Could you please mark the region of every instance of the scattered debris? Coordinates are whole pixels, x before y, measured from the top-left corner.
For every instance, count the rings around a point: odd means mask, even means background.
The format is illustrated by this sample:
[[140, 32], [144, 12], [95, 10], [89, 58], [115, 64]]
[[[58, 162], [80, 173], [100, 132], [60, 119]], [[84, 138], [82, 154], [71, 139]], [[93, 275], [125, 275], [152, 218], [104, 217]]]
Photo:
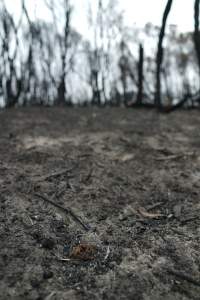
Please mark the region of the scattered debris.
[[177, 204], [177, 206], [176, 204], [173, 208], [173, 211], [175, 218], [178, 218], [176, 219], [180, 218], [182, 210], [182, 205]]
[[[188, 122], [195, 128], [199, 128], [200, 120], [196, 111], [190, 118], [183, 112], [170, 115], [168, 121], [161, 115], [162, 123], [160, 127], [153, 112], [149, 113], [130, 112], [119, 109], [103, 113], [98, 112], [98, 118], [93, 127], [80, 126], [80, 113], [91, 118], [91, 113], [97, 108], [89, 108], [85, 111], [56, 108], [59, 116], [56, 120], [52, 109], [46, 109], [42, 112], [35, 107], [33, 111], [28, 108], [22, 111], [21, 108], [9, 111], [10, 119], [7, 112], [1, 114], [2, 136], [15, 126], [17, 140], [1, 139], [0, 184], [1, 188], [0, 205], [0, 280], [2, 299], [23, 298], [52, 300], [63, 299], [92, 299], [104, 297], [106, 299], [122, 298], [127, 299], [142, 299], [146, 296], [152, 299], [199, 299], [199, 243], [200, 226], [199, 183], [200, 160], [194, 158], [161, 161], [158, 166], [154, 158], [192, 151], [198, 151], [200, 144], [198, 130], [188, 131]], [[54, 144], [36, 144], [30, 151], [21, 141], [30, 136], [36, 140], [41, 136], [48, 138], [54, 137]], [[163, 150], [159, 152], [149, 147], [145, 141], [150, 136], [155, 137], [159, 147], [168, 148], [173, 152]], [[92, 230], [82, 229], [82, 224], [74, 222], [69, 213], [68, 207], [84, 223], [91, 223]], [[123, 162], [119, 160], [123, 155], [134, 152], [135, 158]], [[82, 136], [80, 144], [65, 141], [73, 136], [75, 140], [78, 135]], [[120, 142], [120, 136], [130, 139], [130, 144]], [[66, 169], [75, 166], [77, 161], [79, 166], [70, 172], [64, 173]], [[87, 144], [95, 137], [96, 141], [94, 147]], [[180, 134], [183, 138], [187, 137], [188, 141], [177, 139]], [[139, 127], [142, 135], [136, 134]], [[110, 138], [105, 141], [105, 132]], [[48, 125], [42, 125], [43, 119]], [[108, 144], [109, 148], [104, 148], [104, 144]], [[36, 181], [42, 177], [44, 181]], [[41, 195], [35, 197], [35, 192]], [[167, 272], [167, 267], [173, 270]], [[121, 123], [124, 119], [127, 123]], [[63, 138], [64, 143], [59, 142]]]
[[32, 219], [27, 213], [23, 213], [21, 216], [22, 223], [25, 225], [23, 226], [30, 227], [34, 225], [34, 223]]

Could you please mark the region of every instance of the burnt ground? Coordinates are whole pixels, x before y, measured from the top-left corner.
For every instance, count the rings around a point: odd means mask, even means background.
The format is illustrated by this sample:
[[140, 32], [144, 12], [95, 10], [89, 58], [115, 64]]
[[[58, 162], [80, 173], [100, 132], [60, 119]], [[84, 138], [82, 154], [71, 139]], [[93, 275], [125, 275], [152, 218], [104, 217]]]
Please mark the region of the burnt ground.
[[[132, 299], [136, 300], [177, 299], [200, 299], [200, 200], [199, 196], [200, 180], [200, 122], [199, 111], [181, 111], [166, 115], [160, 115], [153, 111], [142, 110], [108, 109], [27, 108], [0, 112], [0, 299], [44, 299], [48, 300], [75, 299]], [[59, 205], [72, 210], [91, 229], [87, 231], [71, 217], [59, 208], [45, 201], [49, 200]]]

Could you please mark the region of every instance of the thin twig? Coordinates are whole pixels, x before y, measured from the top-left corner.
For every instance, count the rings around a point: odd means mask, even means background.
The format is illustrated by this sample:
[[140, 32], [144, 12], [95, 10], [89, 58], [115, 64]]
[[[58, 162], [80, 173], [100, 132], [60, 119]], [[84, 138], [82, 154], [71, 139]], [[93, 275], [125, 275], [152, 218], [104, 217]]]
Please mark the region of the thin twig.
[[107, 260], [110, 254], [110, 247], [108, 245], [106, 252], [106, 256], [105, 254], [104, 260]]
[[163, 206], [163, 202], [158, 202], [156, 203], [155, 203], [151, 205], [150, 205], [145, 209], [148, 211], [150, 211], [161, 206], [162, 204]]
[[154, 159], [157, 161], [165, 161], [170, 160], [179, 159], [183, 157], [184, 157], [184, 155], [178, 154], [173, 154], [175, 155], [171, 155], [163, 157], [158, 157]]
[[188, 153], [178, 154], [174, 154], [164, 157], [159, 157], [155, 158], [155, 160], [160, 161], [164, 161], [178, 159], [184, 158], [183, 159], [194, 156], [195, 154], [194, 152], [190, 152]]
[[73, 218], [75, 222], [79, 223], [84, 229], [84, 230], [89, 231], [91, 229], [90, 226], [83, 223], [78, 216], [76, 216], [74, 212], [71, 211], [73, 210], [66, 208], [65, 208], [48, 199], [48, 198], [43, 195], [36, 193], [34, 195], [39, 198], [45, 201], [46, 202], [47, 202], [63, 211], [67, 214], [68, 214]]
[[88, 182], [92, 176], [93, 174], [93, 168], [91, 168], [88, 173], [87, 175], [83, 180], [84, 183]]
[[56, 255], [56, 258], [60, 261], [71, 261], [73, 259], [69, 258], [63, 258]]
[[43, 176], [37, 180], [35, 181], [44, 181], [54, 178], [64, 175], [67, 173], [71, 172], [74, 168], [74, 167], [71, 168], [55, 172], [51, 174], [44, 176]]
[[46, 300], [51, 300], [54, 295], [56, 295], [56, 292], [54, 291], [50, 293], [45, 299]]
[[183, 225], [189, 222], [193, 221], [200, 218], [198, 217], [200, 216], [190, 216], [192, 217], [188, 217], [182, 220], [181, 221], [182, 226]]
[[179, 230], [175, 228], [171, 228], [172, 231], [177, 234], [185, 237], [190, 238], [190, 236], [182, 231]]

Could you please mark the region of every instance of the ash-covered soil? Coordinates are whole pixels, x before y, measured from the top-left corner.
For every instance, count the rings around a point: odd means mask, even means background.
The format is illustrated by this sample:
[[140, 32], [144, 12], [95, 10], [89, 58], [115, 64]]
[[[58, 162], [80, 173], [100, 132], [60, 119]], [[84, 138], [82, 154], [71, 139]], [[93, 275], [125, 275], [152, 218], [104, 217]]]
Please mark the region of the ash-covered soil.
[[[200, 118], [199, 111], [181, 111], [166, 115], [160, 115], [154, 111], [125, 109], [78, 109], [56, 108], [25, 108], [0, 112], [0, 299], [54, 300], [69, 299], [126, 299], [135, 300], [200, 299]], [[48, 201], [71, 210], [90, 230], [86, 230], [66, 212]]]

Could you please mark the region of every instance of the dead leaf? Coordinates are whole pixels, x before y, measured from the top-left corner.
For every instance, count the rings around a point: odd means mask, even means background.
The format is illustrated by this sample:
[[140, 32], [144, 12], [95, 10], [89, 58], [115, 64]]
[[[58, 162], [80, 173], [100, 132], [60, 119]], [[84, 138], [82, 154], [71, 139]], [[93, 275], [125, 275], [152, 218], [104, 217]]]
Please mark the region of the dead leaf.
[[127, 153], [123, 155], [119, 158], [120, 161], [125, 162], [129, 161], [133, 159], [135, 155], [131, 153]]
[[91, 244], [88, 244], [82, 243], [78, 245], [73, 247], [71, 252], [70, 254], [70, 258], [84, 260], [90, 260], [94, 259], [94, 256], [97, 250], [96, 246]]
[[152, 219], [156, 219], [162, 217], [163, 217], [163, 215], [159, 213], [150, 213], [144, 208], [140, 207], [138, 210], [139, 214], [143, 217]]

